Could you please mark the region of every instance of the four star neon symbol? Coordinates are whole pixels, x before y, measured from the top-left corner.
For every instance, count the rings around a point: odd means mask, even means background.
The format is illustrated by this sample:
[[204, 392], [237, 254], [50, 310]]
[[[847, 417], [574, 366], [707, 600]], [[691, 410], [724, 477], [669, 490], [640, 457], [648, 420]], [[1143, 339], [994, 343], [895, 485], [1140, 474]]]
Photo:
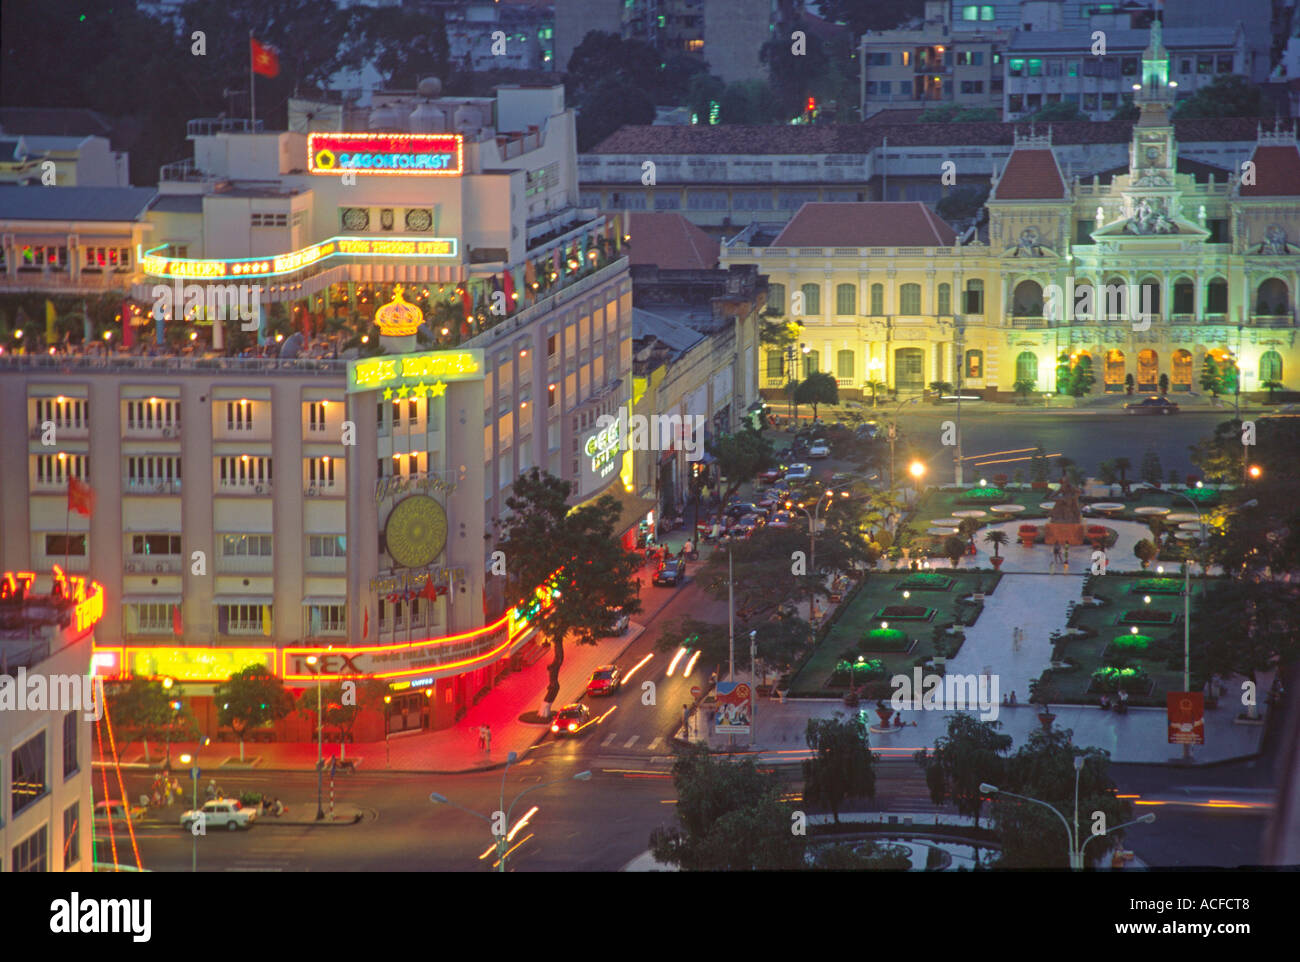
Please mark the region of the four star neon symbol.
[[385, 388], [382, 395], [385, 400], [393, 400], [394, 396], [405, 399], [408, 395], [412, 398], [418, 398], [423, 396], [434, 397], [440, 397], [445, 396], [447, 386], [445, 382], [439, 381], [430, 386], [423, 381], [413, 385], [402, 384], [395, 391], [391, 386]]

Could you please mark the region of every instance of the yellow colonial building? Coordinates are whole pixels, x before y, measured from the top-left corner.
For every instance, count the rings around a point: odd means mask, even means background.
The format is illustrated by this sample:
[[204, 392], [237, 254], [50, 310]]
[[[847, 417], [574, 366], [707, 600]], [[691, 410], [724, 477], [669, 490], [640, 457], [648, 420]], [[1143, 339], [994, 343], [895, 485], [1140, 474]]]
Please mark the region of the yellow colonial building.
[[[783, 227], [752, 225], [722, 248], [721, 265], [753, 263], [769, 278], [769, 306], [802, 325], [794, 377], [816, 370], [831, 372], [849, 397], [877, 381], [902, 394], [917, 393], [938, 380], [990, 399], [1010, 397], [1018, 382], [1033, 382], [1033, 391], [1055, 390], [1057, 359], [1067, 353], [1075, 366], [1088, 359], [1096, 379], [1092, 394], [1138, 391], [1198, 391], [1206, 356], [1239, 366], [1242, 392], [1263, 390], [1271, 381], [1293, 388], [1297, 381], [1296, 308], [1300, 243], [1300, 159], [1294, 130], [1260, 131], [1250, 161], [1231, 171], [1180, 159], [1170, 115], [1175, 96], [1158, 21], [1143, 59], [1142, 83], [1133, 85], [1141, 116], [1133, 130], [1128, 168], [1095, 173], [1087, 183], [1065, 175], [1047, 133], [1018, 137], [1010, 158], [993, 179], [985, 239], [972, 228], [961, 237], [921, 203], [808, 203]], [[760, 365], [760, 387], [784, 388], [791, 358], [767, 348]]]

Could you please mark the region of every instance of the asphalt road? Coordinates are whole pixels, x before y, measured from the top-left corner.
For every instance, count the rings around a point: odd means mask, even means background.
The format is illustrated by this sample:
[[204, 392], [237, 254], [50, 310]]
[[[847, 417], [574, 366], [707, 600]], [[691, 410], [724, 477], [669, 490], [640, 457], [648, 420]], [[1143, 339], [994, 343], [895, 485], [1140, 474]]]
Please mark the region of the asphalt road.
[[[1133, 467], [1128, 476], [1136, 480], [1145, 451], [1152, 448], [1159, 457], [1165, 478], [1172, 469], [1181, 476], [1198, 472], [1190, 461], [1189, 446], [1212, 434], [1216, 425], [1232, 417], [1232, 411], [1187, 411], [1171, 416], [1131, 416], [1109, 411], [1011, 410], [975, 404], [963, 404], [960, 429], [965, 482], [1002, 472], [1014, 477], [1016, 470], [1024, 470], [1028, 478], [1032, 451], [998, 454], [1041, 445], [1047, 454], [1061, 454], [1074, 459], [1085, 474], [1096, 475], [1100, 462], [1128, 456]], [[903, 437], [896, 442], [895, 459], [901, 476], [913, 445], [930, 466], [926, 481], [953, 481], [953, 448], [941, 444], [945, 421], [957, 421], [956, 406], [926, 407], [911, 405], [900, 411], [899, 422]], [[881, 464], [888, 466], [888, 444], [881, 444]]]

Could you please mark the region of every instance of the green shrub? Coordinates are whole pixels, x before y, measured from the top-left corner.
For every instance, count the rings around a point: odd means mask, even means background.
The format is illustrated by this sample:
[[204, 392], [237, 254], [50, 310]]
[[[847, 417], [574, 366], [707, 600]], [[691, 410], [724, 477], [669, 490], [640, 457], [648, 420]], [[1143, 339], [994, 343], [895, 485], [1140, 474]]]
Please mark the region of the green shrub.
[[863, 651], [896, 652], [906, 651], [909, 645], [909, 638], [904, 632], [891, 628], [887, 629], [877, 628], [868, 631], [859, 643], [859, 649]]
[[1182, 581], [1172, 578], [1142, 578], [1134, 581], [1129, 590], [1131, 594], [1181, 594], [1183, 587]]
[[1115, 637], [1111, 644], [1118, 651], [1136, 652], [1145, 650], [1152, 645], [1153, 641], [1151, 636], [1140, 634], [1128, 634]]
[[1150, 679], [1145, 669], [1139, 665], [1128, 667], [1107, 666], [1092, 672], [1093, 689], [1104, 692], [1116, 692], [1122, 689], [1132, 694], [1136, 693], [1145, 694], [1150, 686]]
[[896, 586], [896, 590], [949, 590], [955, 582], [953, 578], [944, 574], [918, 572], [910, 575]]
[[1124, 611], [1120, 621], [1124, 624], [1141, 624], [1164, 625], [1173, 624], [1176, 619], [1175, 613], [1169, 611], [1136, 609]]

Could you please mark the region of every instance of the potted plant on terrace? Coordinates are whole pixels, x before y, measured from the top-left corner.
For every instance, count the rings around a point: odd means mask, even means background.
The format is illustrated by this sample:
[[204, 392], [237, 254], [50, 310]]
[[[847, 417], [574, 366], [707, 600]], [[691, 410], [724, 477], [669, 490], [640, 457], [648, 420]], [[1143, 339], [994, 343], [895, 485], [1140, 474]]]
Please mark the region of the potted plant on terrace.
[[989, 544], [993, 545], [994, 555], [990, 560], [995, 570], [999, 569], [1004, 560], [999, 556], [1000, 546], [1007, 543], [1008, 540], [1006, 532], [999, 530], [991, 530], [985, 534], [984, 541]]
[[1039, 709], [1038, 717], [1045, 730], [1050, 730], [1056, 716], [1050, 709], [1050, 703], [1055, 697], [1055, 691], [1050, 681], [1048, 672], [1030, 684], [1030, 703], [1038, 705]]

